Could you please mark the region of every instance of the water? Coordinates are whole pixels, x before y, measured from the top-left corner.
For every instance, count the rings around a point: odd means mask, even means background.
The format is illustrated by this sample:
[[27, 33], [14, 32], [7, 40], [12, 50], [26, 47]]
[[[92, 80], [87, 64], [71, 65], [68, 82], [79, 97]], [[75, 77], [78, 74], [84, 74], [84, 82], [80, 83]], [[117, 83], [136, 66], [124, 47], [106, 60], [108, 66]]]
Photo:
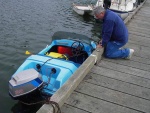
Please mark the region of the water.
[[11, 76], [23, 62], [28, 56], [24, 54], [27, 49], [34, 54], [38, 53], [41, 50], [48, 44], [50, 43], [51, 36], [57, 31], [66, 31], [73, 32], [86, 35], [90, 37], [98, 37], [100, 34], [100, 28], [98, 24], [96, 24], [93, 18], [88, 16], [83, 17], [76, 14], [72, 9], [72, 2], [79, 3], [82, 1], [78, 0], [0, 0], [0, 83], [0, 89], [1, 87], [0, 94], [0, 113], [34, 113], [38, 109], [40, 105], [34, 106], [25, 106], [21, 104], [16, 101], [12, 100], [8, 94], [8, 82]]

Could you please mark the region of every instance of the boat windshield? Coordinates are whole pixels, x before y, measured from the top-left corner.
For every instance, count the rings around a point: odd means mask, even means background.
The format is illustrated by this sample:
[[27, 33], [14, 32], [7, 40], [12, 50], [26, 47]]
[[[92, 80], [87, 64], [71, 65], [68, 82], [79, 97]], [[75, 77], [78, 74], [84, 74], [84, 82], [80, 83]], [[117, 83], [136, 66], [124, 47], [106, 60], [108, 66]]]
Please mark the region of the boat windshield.
[[54, 40], [67, 39], [71, 40], [80, 41], [84, 43], [91, 44], [91, 40], [92, 41], [94, 40], [84, 35], [74, 33], [61, 31], [59, 31], [55, 33], [54, 34], [52, 37], [52, 42]]

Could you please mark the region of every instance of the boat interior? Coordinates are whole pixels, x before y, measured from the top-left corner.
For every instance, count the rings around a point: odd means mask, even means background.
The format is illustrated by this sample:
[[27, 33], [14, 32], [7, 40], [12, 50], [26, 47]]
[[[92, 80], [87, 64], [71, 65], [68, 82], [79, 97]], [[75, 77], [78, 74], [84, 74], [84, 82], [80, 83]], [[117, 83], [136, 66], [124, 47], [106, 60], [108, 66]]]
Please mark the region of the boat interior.
[[87, 59], [88, 55], [86, 51], [84, 51], [84, 46], [80, 46], [79, 48], [79, 46], [75, 48], [74, 47], [62, 46], [58, 45], [54, 45], [53, 47], [48, 50], [45, 54], [45, 55], [57, 58], [61, 58], [66, 60], [73, 61], [75, 63], [81, 64]]

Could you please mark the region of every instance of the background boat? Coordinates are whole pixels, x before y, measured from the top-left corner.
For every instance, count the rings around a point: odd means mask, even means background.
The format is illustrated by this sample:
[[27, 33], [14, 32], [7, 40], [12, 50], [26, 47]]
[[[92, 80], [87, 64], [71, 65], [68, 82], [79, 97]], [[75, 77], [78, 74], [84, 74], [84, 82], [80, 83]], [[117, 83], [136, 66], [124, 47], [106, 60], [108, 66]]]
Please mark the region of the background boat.
[[92, 16], [93, 16], [93, 8], [95, 8], [91, 5], [78, 5], [73, 3], [73, 9], [77, 14], [82, 15], [88, 14]]
[[[94, 7], [99, 6], [103, 6], [103, 3], [98, 1], [97, 1], [96, 5], [91, 5], [93, 4], [89, 5], [78, 5], [74, 3], [73, 4], [73, 10], [78, 14], [82, 16], [87, 14], [91, 16], [95, 16], [93, 15], [93, 11]], [[115, 9], [109, 9], [111, 10], [120, 16], [123, 20], [129, 15], [128, 11], [124, 11]]]
[[[136, 0], [111, 0], [111, 4], [109, 8], [111, 10], [117, 11], [121, 12], [121, 11], [125, 12], [132, 11], [138, 6], [138, 1]], [[103, 6], [104, 2], [103, 0], [98, 0], [95, 6]]]

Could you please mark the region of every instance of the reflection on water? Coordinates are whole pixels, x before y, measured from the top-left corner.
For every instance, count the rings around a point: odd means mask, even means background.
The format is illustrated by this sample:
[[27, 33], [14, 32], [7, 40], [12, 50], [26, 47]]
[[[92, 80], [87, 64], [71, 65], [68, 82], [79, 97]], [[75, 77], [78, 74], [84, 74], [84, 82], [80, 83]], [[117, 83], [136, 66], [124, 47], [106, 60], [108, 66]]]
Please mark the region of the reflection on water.
[[0, 82], [1, 80], [0, 88], [2, 89], [0, 92], [0, 102], [4, 104], [0, 104], [0, 113], [30, 113], [30, 109], [34, 113], [40, 105], [34, 106], [25, 106], [21, 104], [16, 101], [12, 100], [8, 94], [8, 82], [10, 78], [17, 69], [23, 62], [28, 56], [24, 54], [26, 50], [28, 50], [35, 54], [42, 50], [45, 46], [49, 44], [51, 39], [50, 37], [57, 31], [64, 31], [73, 32], [89, 36], [91, 38], [96, 38], [100, 37], [100, 23], [95, 23], [93, 17], [87, 15], [83, 17], [76, 14], [72, 9], [72, 2], [78, 3], [82, 1], [78, 0], [23, 0], [0, 0]]
[[37, 111], [42, 105], [43, 104], [31, 105], [25, 105], [19, 102], [15, 104], [11, 109], [12, 113], [33, 113], [33, 111]]

